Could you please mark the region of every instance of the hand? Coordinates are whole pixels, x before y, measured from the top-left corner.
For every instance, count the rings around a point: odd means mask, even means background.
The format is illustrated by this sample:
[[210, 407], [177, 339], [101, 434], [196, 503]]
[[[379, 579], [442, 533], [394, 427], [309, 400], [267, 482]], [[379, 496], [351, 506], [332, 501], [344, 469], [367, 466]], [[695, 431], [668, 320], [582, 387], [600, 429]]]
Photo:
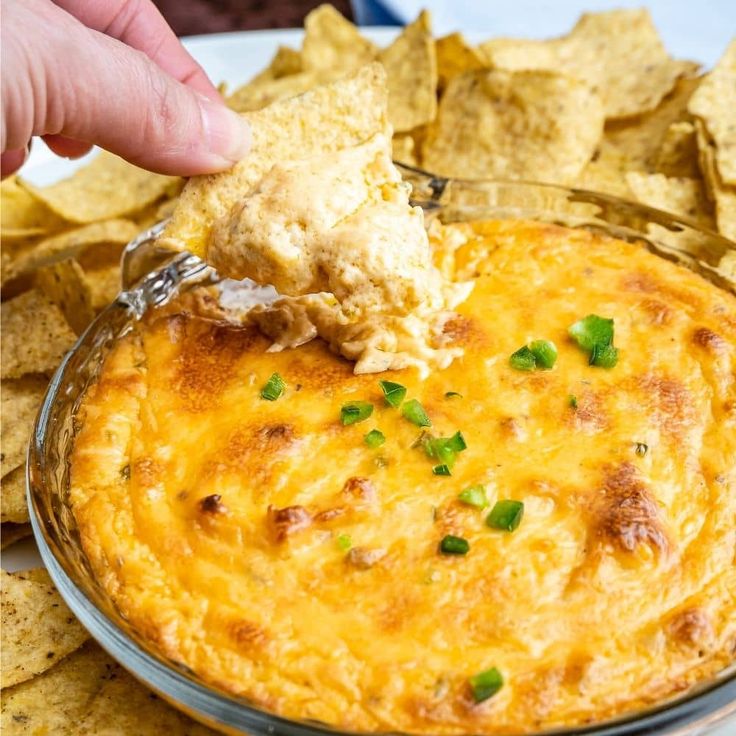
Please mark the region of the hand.
[[24, 161], [32, 135], [43, 136], [50, 148], [62, 156], [79, 157], [96, 144], [140, 166], [160, 173], [188, 176], [227, 169], [247, 154], [250, 141], [248, 125], [225, 105], [199, 65], [189, 55], [150, 0], [42, 0], [2, 0], [1, 49], [2, 68], [2, 175], [12, 173]]

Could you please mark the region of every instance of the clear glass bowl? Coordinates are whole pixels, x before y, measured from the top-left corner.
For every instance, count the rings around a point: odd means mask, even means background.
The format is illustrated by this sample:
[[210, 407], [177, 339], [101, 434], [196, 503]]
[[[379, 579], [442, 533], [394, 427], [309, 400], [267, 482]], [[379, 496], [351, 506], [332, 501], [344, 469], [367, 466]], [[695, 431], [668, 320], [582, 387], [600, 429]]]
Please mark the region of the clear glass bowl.
[[[144, 683], [179, 708], [209, 725], [230, 733], [295, 736], [337, 733], [333, 728], [316, 722], [286, 720], [263, 711], [245, 701], [208, 685], [181, 664], [165, 659], [125, 621], [95, 578], [82, 549], [75, 520], [68, 503], [70, 453], [77, 428], [76, 415], [87, 387], [96, 380], [105, 357], [118, 337], [126, 333], [147, 310], [196, 285], [218, 283], [218, 275], [194, 256], [168, 253], [155, 244], [163, 225], [157, 225], [127, 246], [123, 262], [123, 292], [97, 318], [66, 357], [53, 377], [34, 428], [28, 458], [28, 489], [31, 520], [40, 552], [51, 576], [68, 605], [103, 648]], [[626, 240], [639, 242], [664, 258], [681, 262], [722, 288], [736, 293], [736, 243], [666, 213], [605, 195], [550, 185], [503, 182], [467, 182], [440, 178], [403, 166], [404, 177], [412, 183], [414, 201], [425, 209], [426, 217], [454, 221], [478, 218], [512, 219], [525, 218], [604, 232]], [[542, 732], [547, 736], [551, 734], [612, 736], [700, 734], [736, 714], [736, 661], [713, 678], [664, 703], [602, 723]]]

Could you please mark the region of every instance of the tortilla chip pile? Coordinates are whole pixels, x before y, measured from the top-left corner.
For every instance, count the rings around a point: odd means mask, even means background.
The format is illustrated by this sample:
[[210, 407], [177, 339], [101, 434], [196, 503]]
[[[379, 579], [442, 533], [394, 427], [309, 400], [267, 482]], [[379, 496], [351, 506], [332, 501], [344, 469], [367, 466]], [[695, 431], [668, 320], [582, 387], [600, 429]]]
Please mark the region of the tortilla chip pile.
[[473, 47], [458, 32], [434, 40], [428, 13], [423, 12], [387, 48], [379, 49], [330, 5], [322, 5], [307, 16], [302, 50], [280, 47], [268, 67], [228, 97], [228, 105], [240, 112], [252, 111], [345, 75], [375, 59], [386, 67], [389, 89], [389, 119], [394, 129], [394, 159], [441, 175], [473, 179], [500, 178], [550, 182], [602, 191], [631, 199], [687, 217], [736, 240], [736, 41], [710, 75], [698, 76], [698, 64], [669, 56], [646, 10], [622, 10], [585, 14], [566, 36], [546, 41], [496, 38]]

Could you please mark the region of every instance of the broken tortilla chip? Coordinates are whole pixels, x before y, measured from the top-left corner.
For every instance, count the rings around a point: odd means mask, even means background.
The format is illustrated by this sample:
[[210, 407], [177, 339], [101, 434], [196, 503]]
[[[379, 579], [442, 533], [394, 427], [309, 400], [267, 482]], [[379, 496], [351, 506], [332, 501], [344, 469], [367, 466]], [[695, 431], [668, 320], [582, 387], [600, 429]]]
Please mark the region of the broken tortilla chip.
[[16, 177], [9, 177], [0, 183], [0, 236], [3, 241], [14, 240], [31, 236], [45, 235], [59, 230], [65, 226], [65, 221], [53, 212], [45, 205], [19, 184]]
[[714, 155], [721, 181], [725, 185], [736, 185], [736, 39], [734, 39], [712, 71], [704, 77], [702, 82], [690, 100], [689, 111], [703, 121], [715, 148]]
[[[119, 667], [95, 642], [89, 641], [38, 676], [9, 688], [4, 688], [1, 695], [2, 705], [0, 709], [0, 732], [21, 735], [53, 734], [57, 736], [71, 736], [78, 733], [79, 721], [89, 708], [90, 702], [106, 681], [117, 674]], [[27, 577], [24, 573], [18, 577]]]
[[661, 143], [655, 161], [655, 170], [668, 176], [699, 178], [700, 174], [698, 162], [698, 153], [697, 142], [694, 125], [688, 121], [673, 122], [667, 130]]
[[438, 91], [444, 90], [451, 79], [460, 74], [487, 68], [489, 64], [481, 50], [468, 44], [461, 33], [453, 33], [437, 39], [435, 43], [437, 61], [438, 83]]
[[639, 114], [654, 109], [673, 87], [678, 77], [697, 68], [693, 63], [675, 60], [669, 56], [647, 10], [617, 10], [583, 14], [571, 32], [566, 36], [545, 41], [505, 39], [492, 39], [480, 46], [494, 68], [515, 70], [538, 69], [562, 72], [586, 82], [603, 100], [606, 118], [621, 118]]
[[730, 186], [723, 183], [717, 167], [715, 147], [710, 140], [704, 123], [698, 119], [695, 124], [698, 146], [700, 167], [704, 177], [706, 190], [715, 207], [716, 222], [718, 231], [726, 237], [736, 241], [736, 186]]
[[637, 172], [629, 172], [626, 176], [627, 182], [636, 199], [646, 205], [672, 213], [678, 216], [694, 220], [698, 225], [710, 229], [714, 227], [713, 217], [709, 213], [710, 208], [702, 181], [698, 179], [682, 177], [668, 177], [661, 173], [649, 174]]
[[2, 586], [0, 593], [1, 605], [0, 609], [1, 633], [3, 655], [1, 665], [3, 687], [11, 686], [29, 679], [45, 671], [68, 654], [79, 648], [90, 636], [75, 618], [53, 586], [21, 578], [17, 575], [0, 571]]
[[392, 44], [380, 53], [379, 59], [386, 70], [388, 86], [388, 118], [395, 132], [404, 132], [430, 122], [435, 118], [437, 107], [436, 95], [437, 79], [437, 66], [435, 46], [431, 33], [430, 16], [423, 10], [414, 22], [406, 26]]
[[75, 259], [66, 259], [43, 268], [36, 272], [34, 279], [35, 287], [58, 306], [68, 323], [77, 335], [81, 334], [94, 318], [95, 314], [92, 304], [92, 290], [81, 267]]
[[163, 733], [178, 734], [189, 736], [216, 736], [212, 730], [194, 721], [145, 688], [123, 669], [117, 666], [112, 675], [106, 679], [90, 702], [86, 713], [77, 724], [76, 736], [119, 736], [123, 734], [135, 734], [135, 736], [158, 736]]
[[0, 398], [2, 421], [0, 432], [2, 447], [0, 471], [4, 481], [8, 474], [23, 464], [34, 420], [46, 390], [47, 382], [42, 376], [26, 376], [16, 380], [3, 380], [0, 384]]
[[152, 173], [137, 167], [110, 153], [102, 151], [91, 162], [66, 179], [47, 187], [37, 187], [25, 182], [21, 182], [24, 187], [56, 214], [71, 222], [83, 224], [124, 216], [141, 210], [166, 194], [177, 178]]
[[80, 227], [43, 240], [17, 255], [5, 268], [3, 274], [3, 284], [40, 268], [68, 258], [79, 258], [89, 250], [112, 250], [115, 259], [119, 258], [122, 247], [135, 237], [140, 231], [136, 224], [126, 219], [115, 219]]
[[491, 70], [464, 74], [453, 79], [442, 97], [437, 120], [429, 129], [422, 153], [422, 165], [433, 173], [460, 178], [502, 178], [560, 182], [573, 182], [593, 154], [603, 128], [603, 112], [599, 99], [581, 82], [552, 72]]
[[275, 162], [335, 151], [362, 142], [374, 134], [387, 129], [386, 110], [385, 74], [381, 64], [375, 63], [361, 69], [355, 76], [310, 91], [298, 97], [280, 101], [265, 109], [243, 115], [250, 123], [253, 139], [252, 153], [228, 171], [217, 174], [190, 178], [179, 198], [177, 206], [161, 237], [161, 243], [179, 250], [189, 250], [196, 255], [204, 256], [214, 220], [230, 213], [231, 208], [246, 195]]
[[339, 13], [332, 5], [323, 4], [310, 12], [305, 19], [305, 33], [301, 55], [303, 67], [305, 71], [341, 69], [345, 74], [373, 61], [379, 51], [372, 42], [361, 35], [356, 26]]
[[21, 463], [18, 467], [2, 477], [0, 484], [0, 521], [20, 524], [29, 520], [26, 498], [25, 469], [25, 464]]
[[16, 378], [28, 373], [41, 373], [50, 371], [56, 368], [64, 355], [76, 341], [76, 336], [57, 306], [39, 291], [34, 289], [2, 303], [0, 319], [2, 323], [2, 343], [0, 349], [2, 363], [0, 374], [2, 378]]

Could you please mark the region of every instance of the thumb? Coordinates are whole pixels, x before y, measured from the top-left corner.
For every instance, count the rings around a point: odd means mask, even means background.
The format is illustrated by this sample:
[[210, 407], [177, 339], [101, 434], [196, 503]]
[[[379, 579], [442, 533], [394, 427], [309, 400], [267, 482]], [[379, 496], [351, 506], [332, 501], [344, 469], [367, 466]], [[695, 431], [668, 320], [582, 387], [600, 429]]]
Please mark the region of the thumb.
[[[23, 146], [31, 135], [57, 134], [98, 145], [140, 166], [161, 173], [189, 176], [226, 169], [244, 157], [249, 150], [250, 134], [245, 120], [218, 101], [213, 100], [170, 77], [145, 55], [108, 36], [85, 27], [70, 15], [50, 3], [42, 3], [41, 25], [39, 29], [38, 0], [23, 3], [8, 3], [3, 9], [13, 8], [15, 19], [4, 14], [3, 25], [17, 21], [21, 27], [10, 34], [3, 55], [5, 71], [9, 60], [16, 80], [25, 73], [31, 79], [28, 85], [30, 100], [17, 100], [5, 109], [18, 109], [30, 104], [33, 111], [32, 128], [24, 140], [22, 132], [19, 141], [11, 119], [7, 124], [7, 147]], [[14, 43], [17, 38], [24, 39], [25, 46]], [[23, 83], [11, 86], [23, 92]], [[30, 17], [23, 11], [30, 6]]]

